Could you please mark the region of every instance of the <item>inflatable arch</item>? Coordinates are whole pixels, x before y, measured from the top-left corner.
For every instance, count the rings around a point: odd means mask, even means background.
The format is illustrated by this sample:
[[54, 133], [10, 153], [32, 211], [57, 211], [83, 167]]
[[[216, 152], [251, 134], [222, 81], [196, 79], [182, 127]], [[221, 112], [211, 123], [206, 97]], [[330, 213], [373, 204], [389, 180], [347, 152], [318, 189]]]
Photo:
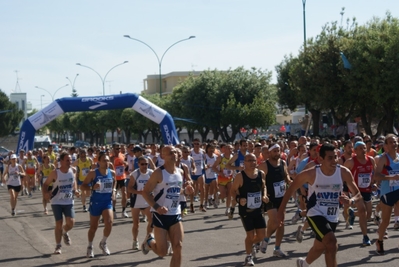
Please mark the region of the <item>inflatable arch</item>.
[[179, 141], [173, 119], [168, 112], [155, 105], [144, 98], [135, 94], [125, 93], [127, 94], [84, 97], [68, 97], [55, 100], [49, 105], [28, 118], [23, 124], [20, 130], [20, 134], [16, 154], [22, 149], [26, 151], [33, 149], [35, 132], [62, 114], [66, 112], [89, 111], [131, 108], [149, 119], [159, 124], [163, 139], [165, 144], [177, 145]]

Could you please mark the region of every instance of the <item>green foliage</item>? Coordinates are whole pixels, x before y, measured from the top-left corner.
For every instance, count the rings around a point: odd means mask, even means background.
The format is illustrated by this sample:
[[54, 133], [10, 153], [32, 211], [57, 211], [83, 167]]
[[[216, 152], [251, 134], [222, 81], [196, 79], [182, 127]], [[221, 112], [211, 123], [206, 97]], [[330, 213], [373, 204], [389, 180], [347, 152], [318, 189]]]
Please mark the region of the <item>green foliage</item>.
[[[399, 62], [399, 21], [388, 13], [385, 19], [374, 18], [364, 25], [360, 26], [353, 20], [346, 29], [337, 26], [337, 22], [328, 23], [322, 29], [321, 33], [317, 36], [308, 40], [306, 48], [301, 51], [297, 57], [288, 56], [276, 67], [279, 103], [291, 109], [298, 105], [306, 105], [313, 115], [313, 130], [317, 135], [320, 112], [326, 112], [331, 113], [336, 123], [344, 126], [347, 121], [354, 117], [361, 116], [363, 125], [367, 133], [371, 135], [371, 121], [378, 121], [380, 125], [376, 134], [392, 131], [394, 120], [398, 113], [399, 96], [396, 89], [399, 85], [399, 73], [397, 69]], [[351, 70], [344, 69], [340, 54], [343, 51], [353, 67]]]
[[23, 111], [17, 109], [17, 107], [14, 103], [10, 102], [8, 97], [7, 96], [4, 92], [0, 90], [0, 112], [1, 110], [0, 117], [0, 137], [9, 135], [10, 134], [14, 133], [15, 129], [20, 126], [19, 125], [24, 116]]
[[[188, 130], [197, 129], [202, 136], [204, 140], [211, 129], [216, 140], [220, 134], [224, 141], [233, 141], [240, 128], [245, 126], [251, 128], [262, 127], [266, 127], [274, 122], [274, 115], [275, 109], [274, 104], [277, 98], [275, 87], [270, 84], [271, 77], [271, 73], [256, 69], [246, 70], [241, 67], [236, 69], [226, 71], [210, 70], [202, 72], [198, 77], [191, 76], [174, 89], [169, 104], [174, 107], [169, 112], [175, 117], [184, 118], [190, 120], [179, 122], [179, 124], [188, 128]], [[230, 128], [233, 134], [227, 133]]]

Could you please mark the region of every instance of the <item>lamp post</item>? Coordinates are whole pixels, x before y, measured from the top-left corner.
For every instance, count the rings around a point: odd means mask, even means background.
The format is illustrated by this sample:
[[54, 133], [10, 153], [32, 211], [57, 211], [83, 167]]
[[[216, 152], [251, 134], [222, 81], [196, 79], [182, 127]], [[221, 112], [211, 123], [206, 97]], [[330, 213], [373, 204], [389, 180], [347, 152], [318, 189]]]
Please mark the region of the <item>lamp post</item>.
[[125, 61], [121, 63], [114, 66], [110, 69], [108, 71], [105, 75], [104, 78], [100, 75], [97, 71], [90, 67], [82, 64], [80, 63], [76, 63], [76, 65], [83, 67], [85, 67], [92, 70], [93, 71], [98, 75], [101, 80], [103, 89], [103, 95], [105, 95], [105, 82], [106, 78], [110, 71], [119, 66], [125, 64], [129, 62], [127, 61]]
[[75, 84], [76, 78], [77, 78], [79, 74], [76, 74], [74, 79], [73, 82], [67, 77], [66, 78], [70, 83], [72, 88], [72, 92], [71, 96], [74, 96], [75, 92], [76, 94], [75, 88]]
[[303, 8], [303, 23], [304, 39], [304, 48], [306, 51], [306, 11], [305, 13], [306, 9], [305, 11], [306, 7], [306, 0], [302, 0]]
[[53, 101], [54, 101], [54, 97], [57, 92], [61, 89], [69, 85], [70, 84], [65, 84], [67, 85], [62, 86], [59, 88], [52, 94], [46, 89], [38, 86], [35, 86], [35, 88], [40, 89], [45, 91], [51, 96], [52, 100]]
[[135, 41], [137, 41], [145, 45], [149, 48], [150, 48], [153, 53], [154, 53], [156, 57], [158, 62], [159, 72], [160, 93], [160, 97], [162, 97], [162, 79], [161, 70], [163, 58], [170, 48], [179, 43], [185, 41], [195, 38], [195, 36], [189, 36], [189, 37], [178, 41], [169, 46], [162, 55], [160, 59], [158, 55], [155, 51], [151, 46], [144, 42], [138, 39], [130, 37], [129, 35], [125, 35], [122, 37], [125, 37]]
[[43, 95], [42, 94], [40, 99], [41, 101], [41, 111], [42, 109], [42, 98], [45, 96]]

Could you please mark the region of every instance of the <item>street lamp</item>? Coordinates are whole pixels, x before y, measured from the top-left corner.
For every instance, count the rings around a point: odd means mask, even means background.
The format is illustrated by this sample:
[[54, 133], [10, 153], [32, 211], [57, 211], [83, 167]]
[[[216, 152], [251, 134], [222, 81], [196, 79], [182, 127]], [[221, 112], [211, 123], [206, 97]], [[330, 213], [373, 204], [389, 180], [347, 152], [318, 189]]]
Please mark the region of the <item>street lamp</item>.
[[180, 40], [174, 43], [166, 49], [164, 53], [162, 55], [161, 60], [158, 55], [152, 47], [146, 43], [138, 39], [130, 37], [129, 35], [125, 35], [122, 37], [125, 37], [135, 41], [137, 41], [145, 45], [149, 48], [150, 48], [153, 53], [154, 53], [158, 61], [159, 69], [159, 74], [160, 92], [160, 97], [162, 97], [162, 80], [161, 71], [162, 63], [164, 56], [170, 48], [177, 44], [181, 42], [186, 41], [190, 39], [195, 38], [195, 36], [191, 36], [187, 38]]
[[35, 88], [40, 89], [46, 91], [49, 95], [50, 93], [50, 95], [52, 99], [52, 101], [54, 101], [54, 97], [57, 92], [61, 89], [69, 85], [70, 84], [65, 84], [67, 85], [62, 86], [56, 90], [52, 95], [47, 89], [39, 87], [40, 86], [35, 86]]
[[103, 95], [105, 95], [105, 80], [110, 71], [119, 66], [125, 64], [129, 62], [127, 61], [123, 61], [125, 62], [116, 65], [110, 69], [108, 71], [105, 75], [104, 78], [100, 75], [97, 71], [90, 67], [82, 64], [80, 63], [76, 63], [76, 65], [83, 67], [89, 68], [90, 69], [96, 73], [100, 78], [102, 83], [103, 91]]
[[46, 95], [41, 95], [41, 99], [40, 97], [41, 103], [41, 111], [42, 109], [42, 98]]
[[75, 89], [75, 84], [76, 78], [77, 78], [79, 74], [76, 74], [75, 79], [74, 77], [73, 83], [67, 76], [66, 79], [70, 82], [72, 89], [72, 97], [75, 92], [76, 92]]
[[302, 0], [303, 6], [303, 22], [304, 38], [304, 48], [306, 51], [306, 15], [305, 11], [306, 5], [306, 0]]

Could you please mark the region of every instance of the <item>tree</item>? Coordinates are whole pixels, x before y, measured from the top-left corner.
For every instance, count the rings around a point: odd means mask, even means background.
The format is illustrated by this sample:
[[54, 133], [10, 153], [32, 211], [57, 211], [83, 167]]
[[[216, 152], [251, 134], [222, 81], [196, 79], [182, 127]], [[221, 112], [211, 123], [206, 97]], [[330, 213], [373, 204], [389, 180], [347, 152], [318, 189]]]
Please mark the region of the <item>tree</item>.
[[[274, 86], [270, 84], [271, 77], [271, 73], [253, 68], [249, 70], [240, 67], [236, 69], [225, 71], [212, 70], [204, 71], [198, 77], [190, 76], [173, 90], [170, 105], [176, 105], [172, 112], [173, 116], [185, 119], [181, 121], [181, 125], [188, 127], [188, 129], [195, 129], [201, 134], [202, 140], [206, 140], [208, 133], [212, 131], [214, 139], [218, 139], [219, 135], [225, 141], [233, 141], [236, 134], [228, 135], [228, 128], [234, 132], [251, 122], [250, 127], [256, 127], [255, 124], [270, 123], [273, 121], [268, 120], [264, 121], [263, 118], [270, 118], [268, 111], [274, 115], [274, 104], [276, 100], [276, 91]], [[254, 115], [250, 111], [259, 107], [259, 111], [254, 119], [259, 121], [255, 123], [248, 117]], [[267, 106], [266, 110], [256, 105], [260, 103]], [[236, 111], [244, 107], [249, 110], [240, 112]], [[266, 125], [259, 125], [262, 127], [268, 126]], [[260, 97], [260, 100], [254, 101]], [[227, 113], [232, 112], [230, 116]]]
[[6, 136], [10, 134], [13, 134], [16, 128], [19, 127], [19, 124], [23, 118], [24, 115], [22, 110], [19, 110], [15, 104], [9, 101], [9, 99], [6, 94], [2, 91], [0, 89], [0, 136]]

